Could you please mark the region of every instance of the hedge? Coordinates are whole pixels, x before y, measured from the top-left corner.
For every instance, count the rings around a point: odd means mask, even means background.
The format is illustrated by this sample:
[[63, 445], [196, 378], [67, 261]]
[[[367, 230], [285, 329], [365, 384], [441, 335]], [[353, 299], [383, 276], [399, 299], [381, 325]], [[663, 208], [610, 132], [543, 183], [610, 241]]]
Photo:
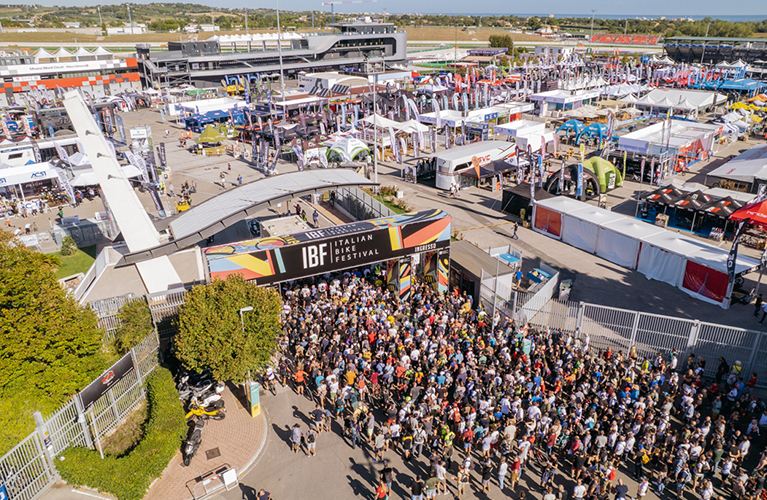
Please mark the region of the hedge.
[[160, 476], [174, 456], [179, 451], [188, 431], [182, 406], [170, 372], [159, 366], [147, 380], [148, 417], [144, 424], [144, 434], [142, 439], [133, 449], [123, 456], [107, 456], [102, 460], [98, 451], [84, 448], [70, 448], [62, 454], [63, 460], [57, 460], [56, 465], [63, 479], [70, 484], [90, 487], [113, 495], [122, 500], [139, 500], [143, 498], [152, 481]]

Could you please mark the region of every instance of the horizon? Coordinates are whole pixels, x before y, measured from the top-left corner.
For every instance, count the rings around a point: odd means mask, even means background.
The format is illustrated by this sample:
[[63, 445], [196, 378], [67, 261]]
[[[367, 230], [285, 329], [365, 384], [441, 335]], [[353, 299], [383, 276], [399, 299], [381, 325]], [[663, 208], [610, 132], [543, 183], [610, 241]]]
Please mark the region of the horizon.
[[[689, 1], [684, 2], [689, 9], [680, 9], [680, 5], [675, 5], [673, 9], [688, 10], [687, 14], [667, 11], [668, 4], [659, 0], [650, 0], [646, 4], [648, 13], [635, 13], [636, 5], [625, 1], [592, 0], [591, 2], [582, 4], [583, 13], [573, 13], [573, 4], [564, 0], [549, 0], [537, 5], [542, 11], [537, 13], [522, 12], [516, 13], [507, 11], [508, 5], [498, 0], [491, 0], [482, 6], [485, 12], [470, 13], [464, 12], [465, 4], [459, 0], [448, 0], [443, 3], [445, 9], [441, 12], [427, 12], [434, 5], [430, 2], [423, 2], [424, 9], [413, 9], [414, 3], [401, 0], [372, 0], [370, 7], [376, 6], [368, 12], [359, 4], [335, 6], [335, 12], [342, 15], [360, 13], [397, 15], [495, 16], [544, 17], [551, 15], [558, 17], [573, 17], [586, 18], [591, 17], [591, 9], [595, 10], [594, 18], [613, 18], [620, 16], [628, 19], [641, 18], [653, 19], [663, 17], [672, 19], [709, 17], [724, 20], [735, 17], [749, 17], [739, 22], [754, 21], [759, 22], [767, 18], [767, 7], [764, 2], [755, 0], [745, 0], [736, 4], [729, 13], [710, 13], [721, 8], [721, 2], [714, 0], [700, 0], [694, 4]], [[316, 0], [282, 0], [280, 10], [298, 12], [302, 11], [329, 12], [329, 7]], [[54, 0], [37, 4], [44, 7], [93, 7], [101, 5], [120, 5], [126, 2], [81, 1], [83, 0]], [[226, 0], [213, 5], [205, 1], [175, 2], [163, 2], [147, 0], [139, 0], [130, 3], [137, 4], [151, 4], [184, 3], [204, 5], [212, 8], [243, 9], [242, 3]], [[267, 3], [256, 8], [275, 8]], [[494, 14], [486, 11], [492, 11], [495, 6], [499, 7]], [[760, 14], [753, 13], [761, 10]]]

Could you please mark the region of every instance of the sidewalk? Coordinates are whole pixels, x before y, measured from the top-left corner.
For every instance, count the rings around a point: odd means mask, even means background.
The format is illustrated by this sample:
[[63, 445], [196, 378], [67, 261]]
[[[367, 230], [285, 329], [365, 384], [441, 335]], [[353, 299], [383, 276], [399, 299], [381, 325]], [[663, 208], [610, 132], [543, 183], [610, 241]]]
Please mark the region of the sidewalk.
[[[263, 412], [255, 418], [251, 417], [248, 409], [244, 408], [242, 404], [247, 404], [241, 388], [229, 384], [223, 395], [226, 406], [226, 418], [220, 421], [207, 420], [204, 427], [202, 444], [188, 467], [184, 467], [181, 452], [177, 453], [160, 478], [154, 482], [144, 499], [149, 500], [186, 500], [203, 496], [205, 491], [200, 479], [202, 475], [228, 468], [234, 468], [240, 477], [246, 473], [260, 453], [266, 441], [267, 427], [265, 416]], [[217, 449], [220, 455], [208, 459], [205, 452], [215, 456]], [[242, 400], [233, 394], [233, 389]]]

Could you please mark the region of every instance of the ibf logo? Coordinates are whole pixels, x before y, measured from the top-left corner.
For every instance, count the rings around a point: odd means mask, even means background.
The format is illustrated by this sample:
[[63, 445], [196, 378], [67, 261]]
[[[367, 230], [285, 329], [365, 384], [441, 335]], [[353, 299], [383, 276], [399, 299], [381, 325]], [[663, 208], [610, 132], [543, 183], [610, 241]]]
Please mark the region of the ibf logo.
[[0, 185], [3, 185], [7, 183], [7, 179], [5, 178], [0, 178]]
[[105, 374], [104, 375], [101, 380], [102, 384], [107, 385], [109, 385], [114, 378], [115, 374], [114, 370], [111, 370]]
[[36, 172], [32, 173], [30, 178], [45, 178], [46, 176], [46, 172], [44, 171], [39, 171], [41, 172]]
[[323, 244], [307, 246], [302, 248], [303, 268], [306, 269], [325, 265], [325, 259], [328, 255], [328, 243], [321, 243]]

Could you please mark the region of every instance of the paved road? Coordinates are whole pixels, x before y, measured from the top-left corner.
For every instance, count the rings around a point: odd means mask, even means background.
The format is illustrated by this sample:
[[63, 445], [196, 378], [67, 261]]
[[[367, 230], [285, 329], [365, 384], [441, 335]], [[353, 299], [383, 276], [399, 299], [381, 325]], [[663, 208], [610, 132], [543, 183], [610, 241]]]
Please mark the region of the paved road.
[[[297, 395], [289, 388], [279, 387], [275, 396], [268, 392], [262, 399], [270, 431], [265, 448], [249, 473], [242, 479], [239, 489], [213, 496], [217, 500], [256, 500], [256, 494], [262, 488], [272, 493], [273, 500], [314, 499], [347, 499], [354, 498], [373, 499], [381, 464], [375, 462], [368, 446], [352, 450], [348, 441], [341, 436], [341, 424], [334, 424], [332, 432], [321, 434], [317, 441], [317, 457], [309, 457], [303, 451], [297, 454], [293, 453], [288, 442], [291, 427], [298, 422], [305, 430], [310, 422], [309, 412], [315, 407], [307, 398]], [[509, 489], [507, 480], [506, 488], [501, 491], [494, 473], [489, 494], [482, 493], [478, 473], [472, 472], [471, 483], [463, 498], [478, 498], [486, 500], [517, 499], [521, 490], [526, 490], [528, 499], [542, 499], [539, 470], [534, 466], [532, 470], [524, 471], [515, 493]], [[395, 470], [392, 499], [409, 498], [409, 487], [416, 473], [428, 477], [429, 458], [424, 457], [405, 463], [399, 453], [390, 450], [385, 456]], [[636, 497], [636, 483], [633, 479], [634, 463], [621, 468], [618, 475], [630, 488], [629, 496]], [[569, 493], [574, 485], [569, 478], [569, 463], [560, 466], [557, 484], [563, 484]], [[456, 483], [451, 478], [448, 482], [450, 493], [436, 498], [456, 498]], [[456, 448], [454, 462], [464, 459], [464, 453]], [[654, 493], [650, 492], [643, 500], [661, 500]], [[695, 500], [694, 496], [688, 493], [684, 500]], [[458, 471], [455, 462], [450, 475]]]

